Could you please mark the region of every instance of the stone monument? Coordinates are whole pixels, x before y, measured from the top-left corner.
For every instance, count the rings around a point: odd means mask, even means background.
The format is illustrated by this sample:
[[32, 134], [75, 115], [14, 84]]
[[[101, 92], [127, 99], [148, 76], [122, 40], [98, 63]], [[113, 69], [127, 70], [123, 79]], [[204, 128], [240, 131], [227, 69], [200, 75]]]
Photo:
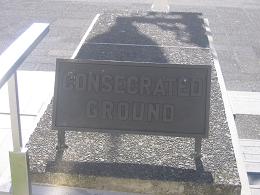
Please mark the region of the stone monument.
[[[208, 39], [202, 14], [198, 13], [184, 13], [172, 12], [168, 13], [140, 12], [120, 12], [116, 13], [105, 13], [101, 15], [73, 60], [57, 60], [55, 92], [53, 111], [51, 103], [31, 138], [29, 145], [31, 164], [32, 178], [34, 182], [47, 183], [101, 189], [149, 194], [240, 194], [241, 187], [229, 129], [227, 124], [224, 106]], [[43, 145], [40, 140], [43, 135], [45, 140]], [[54, 149], [59, 139], [58, 150]], [[53, 125], [49, 123], [52, 119]], [[194, 154], [194, 144], [196, 149]]]

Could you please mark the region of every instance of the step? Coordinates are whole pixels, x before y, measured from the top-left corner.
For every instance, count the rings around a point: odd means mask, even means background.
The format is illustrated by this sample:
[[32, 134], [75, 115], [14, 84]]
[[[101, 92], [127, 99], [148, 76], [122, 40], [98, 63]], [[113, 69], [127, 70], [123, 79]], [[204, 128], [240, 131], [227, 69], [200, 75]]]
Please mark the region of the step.
[[260, 115], [260, 92], [256, 92], [240, 91], [228, 91], [228, 94], [232, 110], [233, 114], [241, 114], [256, 115]]
[[241, 148], [245, 163], [246, 169], [247, 172], [251, 172], [260, 173], [260, 140], [248, 139], [240, 139], [240, 144]]

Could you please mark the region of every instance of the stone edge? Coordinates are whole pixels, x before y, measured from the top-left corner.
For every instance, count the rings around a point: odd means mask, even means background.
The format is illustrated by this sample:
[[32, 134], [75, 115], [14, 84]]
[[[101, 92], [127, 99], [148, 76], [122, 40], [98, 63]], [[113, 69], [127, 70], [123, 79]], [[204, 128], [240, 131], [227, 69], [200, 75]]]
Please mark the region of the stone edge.
[[230, 130], [231, 137], [235, 155], [239, 175], [242, 188], [241, 190], [241, 194], [243, 195], [247, 195], [251, 194], [251, 191], [250, 191], [248, 178], [246, 172], [244, 161], [242, 156], [242, 152], [240, 147], [238, 135], [236, 126], [233, 115], [226, 88], [223, 75], [221, 69], [216, 50], [213, 43], [213, 35], [211, 31], [209, 26], [209, 22], [207, 18], [204, 18], [204, 22], [205, 26], [204, 25], [209, 42], [210, 47], [212, 52], [213, 60], [214, 65], [217, 73], [218, 81], [220, 88], [224, 105], [224, 107], [228, 124], [228, 126]]
[[35, 184], [42, 183], [47, 183], [53, 185], [64, 185], [74, 187], [87, 188], [92, 189], [114, 191], [128, 192], [135, 193], [154, 194], [158, 195], [173, 194], [194, 194], [195, 191], [197, 195], [198, 194], [208, 194], [212, 195], [219, 194], [224, 194], [229, 195], [240, 194], [241, 186], [237, 185], [220, 185], [204, 184], [192, 182], [161, 181], [157, 180], [126, 179], [126, 178], [103, 177], [97, 176], [90, 176], [74, 174], [56, 173], [43, 173], [45, 174], [32, 173], [31, 177]]

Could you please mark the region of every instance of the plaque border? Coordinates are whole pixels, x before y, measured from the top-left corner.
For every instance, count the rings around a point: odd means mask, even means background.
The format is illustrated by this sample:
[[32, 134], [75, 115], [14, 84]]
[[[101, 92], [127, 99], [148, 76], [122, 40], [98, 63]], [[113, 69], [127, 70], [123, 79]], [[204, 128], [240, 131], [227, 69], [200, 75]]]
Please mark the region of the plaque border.
[[[170, 136], [175, 137], [195, 137], [208, 138], [209, 130], [210, 95], [211, 77], [211, 69], [212, 65], [204, 65], [195, 64], [197, 65], [185, 64], [171, 64], [161, 63], [145, 62], [123, 61], [102, 60], [80, 59], [65, 59], [57, 58], [56, 61], [55, 82], [54, 91], [53, 103], [52, 126], [52, 130], [79, 131], [89, 132], [112, 133], [129, 134], [152, 135]], [[62, 63], [85, 64], [96, 64], [100, 65], [121, 66], [139, 66], [156, 67], [161, 66], [158, 68], [174, 68], [172, 67], [181, 68], [191, 68], [206, 69], [207, 71], [206, 95], [205, 109], [205, 116], [203, 133], [170, 133], [155, 131], [130, 130], [126, 130], [103, 128], [81, 127], [61, 126], [57, 126], [56, 121], [57, 107], [56, 109], [58, 98], [58, 79], [60, 70], [60, 66], [62, 66]]]

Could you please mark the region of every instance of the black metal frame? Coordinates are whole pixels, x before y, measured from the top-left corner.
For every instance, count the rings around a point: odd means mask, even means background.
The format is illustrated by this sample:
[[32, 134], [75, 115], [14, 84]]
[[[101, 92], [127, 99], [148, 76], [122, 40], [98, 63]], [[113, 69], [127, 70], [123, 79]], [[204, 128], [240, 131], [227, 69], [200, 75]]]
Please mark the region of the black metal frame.
[[[160, 64], [160, 68], [170, 68], [174, 67], [179, 68], [183, 68], [184, 65], [178, 64], [167, 64], [145, 63], [128, 62], [110, 61], [88, 60], [76, 59], [57, 59], [56, 69], [55, 84], [54, 96], [53, 107], [52, 124], [52, 128], [58, 130], [70, 129], [72, 131], [86, 131], [86, 127], [65, 126], [61, 126], [57, 125], [56, 120], [57, 107], [58, 95], [58, 77], [60, 70], [60, 63], [79, 63], [77, 64], [85, 63], [96, 64], [100, 65], [123, 66], [137, 66], [154, 67]], [[211, 72], [211, 65], [192, 65], [192, 68], [207, 69], [208, 73], [207, 78], [206, 95], [205, 109], [205, 123], [201, 133], [173, 133], [150, 131], [145, 132], [140, 130], [118, 129], [101, 128], [95, 129], [95, 127], [89, 127], [88, 131], [93, 132], [97, 132], [112, 133], [110, 132], [117, 133], [137, 134], [152, 135], [163, 135], [167, 136], [186, 137], [201, 137], [206, 138], [208, 137], [209, 121], [209, 117], [210, 95]]]
[[[88, 130], [96, 132], [121, 133], [140, 134], [149, 135], [156, 135], [175, 136], [188, 137], [195, 138], [195, 142], [194, 159], [201, 159], [202, 156], [201, 153], [202, 138], [208, 138], [209, 109], [210, 101], [209, 103], [210, 97], [210, 85], [211, 79], [210, 75], [211, 71], [211, 65], [192, 65], [192, 67], [197, 68], [203, 68], [208, 70], [207, 87], [206, 99], [208, 100], [206, 103], [205, 125], [204, 134], [175, 134], [156, 132], [145, 132], [133, 130], [132, 131], [126, 130], [108, 130], [110, 129]], [[58, 144], [56, 148], [59, 151], [63, 151], [68, 147], [65, 142], [65, 129], [75, 129], [78, 131], [84, 130], [85, 132], [87, 128], [69, 127], [61, 127], [56, 125], [56, 117], [57, 93], [57, 79], [59, 71], [59, 66], [57, 65], [56, 68], [55, 87], [54, 98], [53, 121], [52, 125], [53, 129], [58, 129]], [[88, 60], [74, 59], [57, 59], [57, 64], [61, 62], [82, 63], [102, 64], [103, 65], [107, 64], [115, 66], [133, 65], [140, 66], [154, 66], [157, 64], [145, 63], [126, 62], [110, 61]], [[168, 67], [170, 68], [174, 66], [177, 67], [183, 67], [183, 65], [169, 64], [160, 64], [160, 67]]]

